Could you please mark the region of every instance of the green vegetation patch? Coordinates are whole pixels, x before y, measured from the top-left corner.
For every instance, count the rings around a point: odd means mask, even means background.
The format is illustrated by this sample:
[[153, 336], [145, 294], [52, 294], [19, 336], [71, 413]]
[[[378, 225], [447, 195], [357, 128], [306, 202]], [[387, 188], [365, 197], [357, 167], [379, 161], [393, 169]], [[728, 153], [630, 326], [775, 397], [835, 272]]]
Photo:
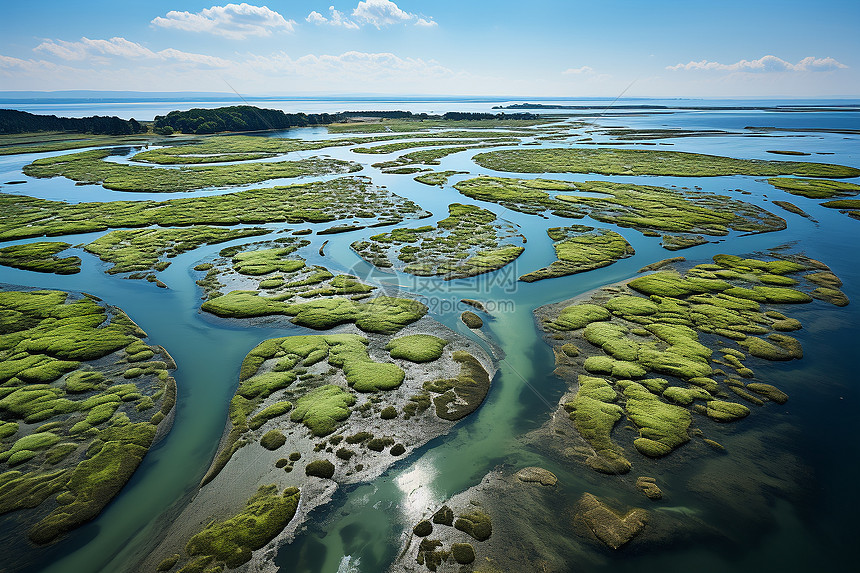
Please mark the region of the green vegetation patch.
[[460, 515], [453, 524], [455, 528], [466, 533], [478, 541], [485, 541], [491, 537], [492, 533], [492, 523], [490, 515], [479, 509], [474, 510], [474, 511]]
[[565, 307], [554, 321], [549, 322], [547, 325], [556, 330], [566, 331], [579, 329], [584, 327], [593, 322], [609, 320], [611, 316], [610, 312], [603, 307], [593, 304], [576, 304]]
[[355, 323], [357, 327], [368, 332], [393, 334], [405, 326], [420, 319], [427, 311], [427, 307], [416, 300], [380, 296], [363, 302], [341, 297], [314, 300], [290, 304], [274, 298], [259, 296], [256, 291], [232, 291], [224, 295], [204, 302], [201, 309], [224, 318], [248, 318], [271, 315], [286, 315], [295, 317], [291, 320], [297, 324], [320, 330], [325, 330], [344, 323]]
[[[23, 430], [17, 421], [0, 423], [0, 464], [23, 470], [4, 473], [0, 479], [0, 513], [35, 507], [57, 493], [59, 505], [50, 512], [26, 516], [21, 520], [34, 544], [47, 544], [96, 517], [127, 482], [150, 447], [158, 425], [175, 406], [175, 382], [168, 375], [165, 361], [147, 361], [156, 355], [142, 339], [146, 334], [118, 309], [100, 304], [90, 297], [78, 298], [59, 291], [2, 291], [0, 297], [0, 417], [41, 426]], [[126, 382], [122, 376], [130, 370], [121, 358], [141, 355], [142, 360], [137, 363], [134, 383]], [[157, 418], [145, 412], [159, 403]], [[101, 360], [117, 352], [113, 359]]]
[[792, 175], [804, 177], [820, 177], [847, 178], [860, 176], [860, 169], [838, 165], [808, 162], [749, 160], [709, 155], [661, 150], [553, 148], [549, 149], [530, 149], [500, 150], [476, 155], [473, 160], [482, 167], [506, 172], [531, 173], [596, 173], [604, 175], [656, 175], [690, 177], [725, 176], [735, 175], [762, 176]]
[[454, 559], [458, 564], [466, 565], [474, 562], [475, 558], [475, 554], [474, 547], [469, 543], [454, 543], [452, 545], [451, 552]]
[[42, 503], [49, 497], [63, 490], [69, 479], [70, 470], [65, 469], [55, 470], [44, 472], [35, 471], [24, 474], [20, 471], [14, 470], [0, 474], [0, 515], [13, 511], [36, 507]]
[[[699, 233], [707, 235], [722, 236], [733, 230], [741, 232], [767, 232], [785, 229], [786, 224], [783, 219], [757, 206], [725, 196], [687, 190], [662, 187], [595, 181], [575, 183], [577, 190], [599, 195], [595, 196], [559, 194], [556, 198], [572, 205], [597, 220], [643, 231], [678, 233]], [[696, 242], [687, 236], [690, 245]]]
[[639, 429], [640, 437], [634, 440], [634, 446], [641, 453], [649, 457], [661, 457], [666, 455], [676, 448], [689, 441], [688, 429], [692, 422], [692, 418], [689, 411], [681, 407], [663, 402], [643, 386], [632, 381], [624, 389], [624, 394], [627, 399], [625, 409], [627, 416]]
[[196, 225], [230, 225], [281, 222], [297, 223], [310, 222], [327, 222], [348, 218], [377, 218], [397, 223], [408, 217], [424, 216], [425, 212], [415, 203], [392, 194], [383, 188], [372, 185], [366, 178], [346, 177], [319, 182], [241, 191], [214, 196], [174, 199], [163, 201], [126, 201], [79, 203], [73, 204], [18, 195], [0, 194], [0, 210], [4, 215], [0, 223], [0, 241], [43, 236], [55, 236], [100, 231], [118, 227], [143, 227], [151, 225], [166, 227]]
[[314, 477], [318, 477], [324, 479], [331, 479], [336, 471], [333, 463], [327, 460], [314, 460], [307, 464], [305, 471], [306, 475]]
[[250, 429], [255, 430], [262, 426], [268, 420], [282, 416], [292, 409], [292, 403], [288, 401], [281, 401], [268, 406], [258, 413], [248, 422]]
[[604, 306], [608, 310], [613, 314], [621, 317], [636, 316], [649, 316], [658, 312], [658, 305], [650, 299], [636, 296], [623, 295], [613, 297], [606, 302]]
[[382, 118], [377, 121], [369, 121], [329, 124], [327, 127], [330, 133], [375, 133], [398, 132], [415, 132], [433, 129], [481, 129], [518, 128], [529, 127], [546, 123], [550, 123], [550, 120], [542, 119], [515, 119], [500, 117], [489, 119], [452, 119], [436, 118], [430, 119]]
[[271, 430], [263, 435], [260, 440], [261, 445], [268, 450], [275, 450], [283, 446], [286, 442], [286, 438], [284, 434], [278, 430]]
[[207, 274], [196, 282], [204, 291], [205, 299], [213, 299], [224, 295], [221, 291], [225, 283], [235, 282], [237, 274], [241, 275], [241, 283], [251, 290], [269, 293], [278, 302], [297, 302], [337, 295], [366, 295], [376, 289], [349, 275], [334, 275], [324, 267], [319, 265], [308, 266], [304, 258], [292, 253], [311, 244], [308, 240], [290, 236], [267, 241], [261, 241], [232, 246], [221, 250], [216, 258], [204, 269]]
[[[787, 225], [783, 219], [759, 207], [729, 197], [681, 189], [600, 181], [568, 182], [540, 179], [530, 180], [483, 176], [457, 183], [453, 186], [468, 197], [498, 203], [513, 210], [531, 214], [541, 214], [548, 210], [560, 217], [579, 218], [588, 215], [598, 221], [636, 229], [643, 232], [696, 233], [721, 236], [732, 230], [747, 232], [764, 232], [784, 229]], [[549, 194], [545, 191], [583, 191], [592, 195]]]
[[680, 250], [707, 243], [709, 241], [700, 235], [674, 235], [664, 234], [662, 237], [661, 246], [666, 249], [672, 251]]
[[349, 407], [353, 405], [356, 400], [354, 396], [335, 385], [325, 385], [310, 392], [297, 400], [296, 405], [291, 416], [291, 421], [304, 423], [315, 436], [325, 436], [331, 434], [337, 429], [338, 423], [349, 417], [350, 413]]
[[[402, 141], [370, 147], [359, 147], [351, 149], [354, 152], [364, 154], [385, 154], [406, 149], [418, 147], [459, 146], [470, 146], [475, 142], [471, 140], [451, 139], [435, 140], [422, 139], [414, 141]], [[514, 138], [485, 138], [482, 147], [508, 144], [516, 144], [520, 141]]]
[[480, 316], [473, 312], [468, 310], [461, 313], [461, 320], [468, 328], [473, 329], [478, 329], [482, 328], [484, 323]]
[[[51, 432], [37, 432], [25, 436], [17, 440], [10, 449], [0, 453], [0, 462], [5, 462], [10, 460], [10, 458], [21, 452], [32, 452], [35, 456], [35, 452], [47, 449], [56, 444], [60, 441], [60, 437]], [[10, 465], [17, 465], [10, 462]]]
[[814, 199], [821, 199], [837, 197], [848, 197], [857, 195], [860, 191], [860, 185], [848, 182], [816, 179], [793, 178], [782, 177], [768, 179], [768, 183], [777, 188], [792, 194]]
[[[731, 392], [760, 407], [767, 400], [783, 404], [789, 397], [775, 386], [754, 381], [746, 385], [740, 379], [756, 377], [744, 361], [751, 357], [769, 360], [793, 360], [804, 356], [800, 341], [783, 333], [801, 328], [800, 322], [772, 309], [764, 310], [761, 304], [787, 304], [811, 301], [810, 295], [798, 289], [805, 282], [840, 293], [841, 281], [822, 263], [800, 255], [778, 254], [769, 259], [745, 258], [729, 255], [714, 255], [712, 264], [700, 264], [684, 272], [659, 271], [628, 281], [627, 287], [615, 286], [598, 290], [589, 299], [536, 312], [544, 330], [556, 346], [557, 373], [565, 377], [577, 372], [579, 387], [573, 399], [564, 405], [580, 435], [595, 449], [593, 454], [582, 453], [587, 463], [596, 470], [614, 474], [625, 469], [622, 446], [613, 443], [610, 432], [623, 413], [640, 431], [633, 444], [642, 455], [661, 458], [688, 441], [692, 424], [691, 411], [721, 422], [731, 422], [749, 415], [749, 407], [720, 399]], [[606, 378], [580, 375], [583, 370]], [[591, 344], [592, 350], [580, 344], [581, 340]], [[652, 372], [667, 378], [649, 378]], [[735, 371], [728, 374], [716, 364]], [[714, 349], [722, 356], [713, 358]]]
[[438, 394], [433, 399], [436, 415], [443, 419], [451, 421], [459, 420], [475, 411], [483, 401], [489, 391], [491, 380], [489, 374], [475, 357], [467, 352], [459, 350], [453, 352], [453, 358], [460, 366], [460, 373], [456, 378], [437, 380], [425, 383], [425, 390]]
[[752, 382], [745, 387], [751, 391], [763, 396], [776, 403], [783, 404], [788, 401], [788, 395], [774, 386], [769, 384]]
[[31, 271], [64, 275], [80, 273], [81, 257], [73, 256], [61, 258], [55, 255], [69, 248], [70, 244], [62, 242], [36, 242], [26, 244], [0, 248], [0, 265]]
[[101, 260], [113, 264], [106, 272], [110, 274], [129, 272], [155, 270], [164, 270], [171, 262], [161, 260], [163, 257], [170, 258], [208, 244], [215, 244], [241, 238], [269, 233], [267, 229], [260, 228], [238, 229], [226, 229], [207, 226], [193, 226], [179, 229], [149, 229], [115, 230], [84, 246], [85, 250], [97, 255]]
[[268, 158], [293, 152], [312, 151], [328, 147], [352, 144], [353, 140], [345, 139], [310, 141], [269, 137], [231, 135], [227, 136], [212, 136], [201, 138], [198, 142], [167, 146], [140, 152], [133, 156], [132, 160], [157, 164], [199, 164], [243, 161]]
[[433, 527], [430, 521], [425, 519], [421, 521], [413, 527], [413, 532], [416, 536], [421, 537], [425, 537], [429, 535], [433, 532]]
[[[231, 430], [203, 482], [207, 483], [217, 475], [241, 445], [241, 438], [246, 432], [259, 428], [269, 420], [290, 413], [290, 421], [305, 424], [314, 436], [325, 436], [334, 432], [342, 421], [348, 418], [357, 399], [351, 392], [333, 383], [311, 389], [292, 402], [282, 401], [271, 404], [252, 416], [253, 412], [274, 392], [291, 386], [297, 378], [296, 369], [305, 369], [326, 360], [330, 366], [341, 369], [349, 385], [358, 392], [371, 392], [394, 389], [401, 384], [406, 374], [397, 364], [374, 362], [368, 355], [366, 338], [352, 334], [295, 336], [266, 340], [253, 349], [244, 359], [240, 372], [240, 383], [230, 405]], [[271, 370], [262, 367], [269, 360], [276, 360]], [[273, 445], [281, 439], [275, 436], [270, 440]]]
[[251, 560], [252, 552], [263, 547], [284, 529], [296, 513], [300, 497], [299, 489], [293, 487], [285, 489], [280, 495], [276, 484], [260, 486], [255, 495], [249, 499], [242, 512], [226, 520], [209, 524], [204, 530], [190, 538], [184, 549], [189, 556], [205, 556], [218, 563], [223, 563], [229, 568], [235, 568]]
[[71, 472], [66, 488], [74, 498], [71, 503], [60, 505], [32, 528], [28, 537], [36, 544], [47, 544], [95, 517], [122, 488], [134, 472], [151, 444], [156, 432], [155, 425], [144, 422], [109, 428], [101, 433], [100, 438], [104, 444], [95, 455], [80, 462]]
[[444, 347], [448, 344], [447, 340], [432, 335], [424, 334], [417, 334], [397, 338], [388, 343], [385, 350], [389, 350], [391, 358], [399, 358], [419, 363], [435, 361], [441, 357]]
[[657, 271], [657, 272], [634, 279], [628, 283], [631, 288], [646, 295], [654, 295], [670, 297], [681, 297], [693, 294], [701, 294], [713, 292], [720, 292], [732, 288], [730, 284], [720, 279], [712, 279], [692, 277], [682, 277], [677, 271]]
[[573, 400], [563, 406], [570, 414], [570, 418], [578, 432], [594, 449], [594, 454], [587, 458], [586, 463], [597, 471], [609, 474], [627, 473], [632, 466], [624, 456], [623, 449], [612, 441], [610, 434], [615, 424], [623, 416], [623, 409], [616, 402], [618, 395], [605, 379], [580, 375], [578, 380], [579, 388]]
[[413, 179], [416, 181], [427, 185], [444, 187], [450, 178], [454, 175], [466, 173], [461, 171], [454, 171], [449, 170], [445, 171], [434, 171], [418, 175]]
[[509, 143], [500, 143], [478, 144], [463, 146], [452, 146], [448, 147], [424, 149], [404, 154], [393, 160], [373, 164], [373, 167], [383, 169], [385, 173], [396, 173], [400, 172], [409, 174], [414, 173], [416, 168], [420, 169], [421, 166], [434, 165], [439, 165], [441, 159], [453, 154], [488, 147], [496, 147], [504, 145], [516, 145], [518, 142], [512, 141]]
[[[30, 153], [43, 153], [108, 145], [128, 145], [141, 144], [146, 142], [145, 136], [134, 136], [98, 135], [90, 133], [81, 133], [74, 131], [46, 131], [34, 132], [10, 134], [5, 132], [0, 139], [0, 156]], [[68, 122], [70, 118], [55, 118]], [[117, 118], [103, 118], [107, 119], [119, 119]], [[84, 121], [91, 119], [86, 117]]]
[[291, 273], [303, 268], [305, 264], [303, 260], [283, 258], [287, 255], [295, 251], [295, 246], [276, 248], [244, 251], [236, 254], [233, 258], [233, 267], [236, 272], [245, 275], [258, 276], [278, 271], [286, 273]]
[[821, 204], [822, 206], [835, 209], [848, 210], [860, 209], [860, 200], [856, 199], [843, 199], [839, 200], [835, 200], [827, 201]]
[[146, 192], [170, 192], [189, 191], [211, 187], [223, 187], [259, 183], [270, 179], [352, 172], [362, 169], [359, 165], [345, 161], [315, 158], [298, 161], [289, 161], [196, 167], [182, 167], [169, 169], [104, 161], [112, 152], [109, 148], [39, 159], [24, 167], [24, 173], [32, 177], [43, 178], [62, 176], [82, 184], [99, 184], [108, 189], [119, 191]]
[[595, 229], [591, 227], [577, 225], [575, 226], [551, 228], [547, 230], [548, 235], [555, 241], [554, 246], [558, 260], [554, 261], [547, 267], [520, 276], [519, 281], [532, 282], [543, 279], [570, 275], [603, 267], [635, 254], [633, 247], [618, 233], [605, 229]]
[[732, 422], [750, 415], [750, 410], [745, 406], [740, 404], [718, 400], [714, 400], [707, 403], [706, 415], [713, 420], [720, 422]]
[[440, 276], [447, 280], [469, 277], [497, 270], [512, 262], [523, 252], [524, 248], [504, 241], [519, 234], [512, 224], [497, 220], [496, 215], [490, 211], [470, 205], [455, 203], [448, 206], [450, 216], [439, 221], [436, 227], [426, 226], [414, 229], [400, 228], [390, 232], [372, 236], [369, 240], [357, 241], [350, 246], [367, 261], [381, 267], [397, 266], [405, 272], [420, 276]]
[[572, 205], [551, 197], [547, 191], [571, 191], [576, 190], [576, 185], [567, 182], [539, 179], [532, 180], [482, 176], [456, 183], [453, 187], [464, 195], [473, 199], [497, 203], [512, 210], [532, 214], [539, 214], [549, 210], [558, 215], [573, 218], [582, 218], [585, 214], [577, 209]]

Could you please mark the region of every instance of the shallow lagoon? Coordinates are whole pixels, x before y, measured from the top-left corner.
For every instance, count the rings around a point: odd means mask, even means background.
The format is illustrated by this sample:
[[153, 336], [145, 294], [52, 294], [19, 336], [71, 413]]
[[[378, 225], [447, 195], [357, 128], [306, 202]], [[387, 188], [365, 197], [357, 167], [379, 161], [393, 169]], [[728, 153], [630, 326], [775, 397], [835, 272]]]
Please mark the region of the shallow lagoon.
[[[471, 201], [449, 186], [467, 175], [453, 177], [443, 189], [414, 182], [410, 176], [381, 174], [369, 165], [389, 156], [365, 156], [337, 147], [326, 154], [368, 164], [361, 173], [434, 213], [433, 219], [407, 222], [407, 226], [436, 223], [451, 202], [475, 203], [520, 226], [528, 239], [526, 252], [512, 265], [490, 275], [445, 283], [396, 273], [382, 276], [350, 251], [349, 244], [368, 233], [364, 230], [329, 236], [323, 260], [309, 248], [307, 260], [395, 285], [427, 300], [434, 318], [463, 334], [472, 334], [458, 320], [461, 297], [498, 301], [501, 310], [484, 330], [507, 354], [484, 406], [448, 435], [434, 440], [372, 483], [343, 490], [329, 506], [315, 512], [307, 531], [277, 554], [276, 562], [288, 571], [326, 573], [356, 567], [360, 571], [382, 571], [399, 552], [399, 535], [432, 507], [479, 482], [493, 467], [543, 465], [560, 477], [559, 495], [573, 502], [585, 491], [642, 506], [644, 498], [623, 481], [658, 470], [677, 511], [702, 512], [716, 524], [733, 514], [715, 512], [681, 484], [705, 462], [682, 449], [673, 456], [681, 459], [662, 468], [647, 460], [627, 476], [607, 479], [576, 463], [559, 466], [523, 446], [518, 438], [544, 422], [566, 386], [553, 375], [552, 351], [538, 336], [531, 310], [634, 275], [643, 265], [673, 255], [659, 247], [659, 240], [630, 229], [617, 230], [636, 248], [636, 256], [588, 273], [529, 284], [515, 283], [516, 277], [554, 260], [545, 228], [573, 222], [551, 215], [546, 219], [514, 212], [495, 204]], [[305, 331], [280, 321], [245, 329], [197, 313], [200, 292], [190, 267], [234, 242], [201, 248], [177, 257], [160, 277], [171, 289], [105, 275], [102, 262], [84, 253], [82, 274], [59, 278], [0, 267], [0, 282], [90, 292], [124, 309], [159, 344], [164, 345], [176, 359], [179, 396], [176, 424], [167, 439], [150, 452], [130, 483], [100, 517], [45, 553], [44, 571], [110, 571], [130, 569], [159, 527], [192, 493], [215, 451], [242, 357], [262, 339]], [[571, 571], [593, 570], [740, 571], [807, 571], [814, 567], [847, 565], [852, 521], [851, 494], [858, 450], [849, 425], [859, 394], [852, 360], [858, 341], [855, 326], [860, 318], [856, 302], [841, 310], [818, 303], [790, 312], [805, 325], [796, 335], [806, 349], [803, 361], [758, 365], [758, 379], [776, 379], [791, 398], [784, 407], [771, 407], [724, 429], [719, 441], [729, 449], [742, 447], [743, 440], [776, 431], [790, 440], [771, 440], [770, 455], [785, 451], [799, 457], [810, 470], [799, 494], [774, 501], [752, 536], [747, 530], [740, 547], [696, 542], [636, 555], [623, 552], [590, 555], [586, 566], [571, 555]], [[563, 174], [550, 176], [561, 180], [602, 180], [691, 187], [733, 196], [770, 209], [790, 223], [785, 231], [744, 237], [730, 236], [676, 254], [701, 261], [719, 253], [751, 253], [797, 241], [796, 248], [827, 263], [845, 283], [844, 292], [855, 301], [860, 300], [860, 277], [855, 248], [860, 223], [812, 201], [790, 195], [752, 178], [611, 177]], [[771, 137], [668, 138], [666, 149], [721, 154], [744, 158], [779, 159], [768, 148], [834, 153], [800, 159], [858, 165], [857, 136], [809, 133]], [[1, 187], [3, 191], [68, 200], [163, 199], [196, 195], [113, 193], [96, 186], [79, 187], [59, 178]], [[743, 112], [745, 125], [827, 127], [852, 115], [840, 114]], [[434, 168], [517, 177], [478, 168], [470, 158], [477, 150], [450, 155]], [[695, 112], [700, 121], [672, 126], [737, 129], [739, 120], [719, 112]], [[673, 114], [597, 120], [600, 124], [661, 128]], [[35, 156], [2, 158], [2, 180], [22, 179], [19, 169]], [[789, 200], [807, 210], [819, 224], [774, 208], [767, 199]], [[90, 241], [101, 233], [66, 238], [73, 244]], [[602, 227], [608, 226], [587, 218], [574, 222]], [[331, 224], [294, 226], [321, 229]], [[290, 137], [301, 136], [304, 130], [291, 130]], [[739, 188], [753, 195], [728, 193]]]

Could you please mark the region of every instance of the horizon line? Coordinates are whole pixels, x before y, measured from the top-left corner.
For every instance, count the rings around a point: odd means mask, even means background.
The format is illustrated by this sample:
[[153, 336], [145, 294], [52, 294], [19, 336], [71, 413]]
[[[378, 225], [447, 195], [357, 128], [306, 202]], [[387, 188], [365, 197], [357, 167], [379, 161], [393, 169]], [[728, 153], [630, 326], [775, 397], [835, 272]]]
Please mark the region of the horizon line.
[[[152, 98], [180, 97], [242, 99], [312, 99], [317, 98], [334, 99], [373, 98], [396, 99], [400, 98], [447, 99], [520, 100], [552, 100], [615, 99], [615, 96], [603, 95], [584, 95], [580, 96], [560, 95], [479, 95], [357, 92], [352, 93], [312, 92], [269, 94], [246, 94], [239, 96], [231, 92], [187, 91], [145, 91], [123, 90], [0, 90], [0, 99], [61, 99], [63, 94], [69, 94], [63, 99], [88, 99], [83, 94], [92, 94], [90, 98], [102, 93], [102, 98], [120, 98], [124, 93], [129, 97], [140, 96]], [[860, 95], [841, 94], [833, 95], [798, 95], [729, 95], [713, 96], [691, 95], [648, 95], [626, 96], [617, 99], [629, 100], [644, 99], [699, 100], [703, 99], [718, 100], [746, 99], [783, 100], [836, 99], [860, 99]], [[76, 98], [70, 94], [82, 94]], [[43, 94], [49, 97], [38, 97]]]

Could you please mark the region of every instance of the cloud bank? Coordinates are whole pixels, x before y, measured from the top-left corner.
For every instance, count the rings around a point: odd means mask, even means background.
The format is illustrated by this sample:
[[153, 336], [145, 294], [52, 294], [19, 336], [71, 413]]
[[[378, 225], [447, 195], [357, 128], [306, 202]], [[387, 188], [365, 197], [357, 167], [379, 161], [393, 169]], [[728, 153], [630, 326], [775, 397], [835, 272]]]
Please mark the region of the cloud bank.
[[772, 55], [767, 55], [755, 60], [744, 60], [731, 64], [723, 64], [718, 62], [703, 60], [698, 62], [692, 61], [686, 64], [679, 63], [673, 66], [667, 66], [666, 69], [672, 71], [715, 71], [761, 73], [786, 72], [815, 72], [830, 71], [849, 68], [831, 57], [821, 58], [807, 57], [794, 64]]
[[84, 37], [75, 42], [59, 40], [46, 40], [34, 48], [34, 51], [46, 53], [67, 61], [94, 61], [98, 63], [105, 63], [111, 58], [118, 58], [142, 60], [170, 60], [179, 62], [190, 63], [211, 67], [226, 67], [231, 63], [227, 60], [208, 55], [185, 52], [171, 48], [155, 51], [121, 37], [115, 37], [107, 40], [101, 39], [91, 39]]

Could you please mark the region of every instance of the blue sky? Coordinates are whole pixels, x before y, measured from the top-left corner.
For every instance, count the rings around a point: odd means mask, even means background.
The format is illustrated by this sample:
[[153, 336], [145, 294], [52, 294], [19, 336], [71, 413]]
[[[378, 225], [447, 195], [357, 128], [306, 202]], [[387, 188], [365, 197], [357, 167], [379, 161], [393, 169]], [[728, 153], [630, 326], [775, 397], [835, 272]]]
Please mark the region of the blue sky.
[[272, 0], [243, 3], [148, 0], [40, 1], [3, 2], [0, 29], [0, 90], [40, 90], [229, 91], [228, 84], [247, 95], [350, 94], [354, 93], [528, 96], [617, 96], [629, 86], [626, 96], [728, 97], [737, 96], [860, 96], [860, 1], [698, 1], [567, 0], [495, 1], [441, 0]]

